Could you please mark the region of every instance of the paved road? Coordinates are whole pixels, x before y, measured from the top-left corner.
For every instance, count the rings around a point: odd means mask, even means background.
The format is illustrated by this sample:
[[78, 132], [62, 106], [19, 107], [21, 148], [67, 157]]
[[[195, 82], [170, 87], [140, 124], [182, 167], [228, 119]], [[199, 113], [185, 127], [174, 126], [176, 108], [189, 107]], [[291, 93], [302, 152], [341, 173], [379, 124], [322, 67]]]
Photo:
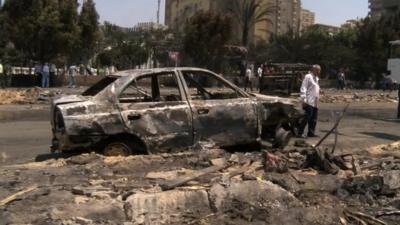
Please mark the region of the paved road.
[[[370, 104], [360, 103], [355, 103], [350, 105], [348, 111], [339, 126], [338, 149], [348, 152], [360, 150], [376, 145], [394, 142], [400, 140], [400, 121], [396, 120], [397, 112], [397, 105], [393, 103], [374, 103]], [[321, 109], [320, 113], [318, 129], [319, 135], [321, 136], [330, 130], [333, 125], [332, 111], [341, 111], [345, 106], [345, 104], [320, 104]], [[333, 135], [323, 143], [327, 146], [332, 146], [334, 140]], [[318, 137], [316, 141], [314, 138], [311, 142], [318, 142]]]
[[39, 154], [48, 153], [51, 139], [51, 129], [49, 121], [49, 111], [48, 106], [38, 105], [40, 106], [27, 106], [18, 105], [14, 106], [0, 106], [0, 164], [9, 164], [23, 162], [33, 160]]
[[[48, 106], [44, 105], [24, 106], [0, 106], [0, 164], [8, 164], [32, 161], [37, 155], [49, 153], [49, 147], [51, 139], [51, 127], [50, 129]], [[340, 132], [338, 150], [358, 150], [371, 146], [400, 140], [400, 123], [393, 120], [396, 114], [396, 105], [387, 103], [371, 104], [357, 104], [353, 104], [340, 125]], [[321, 136], [332, 127], [333, 121], [331, 115], [331, 110], [339, 110], [343, 108], [344, 104], [322, 104], [321, 106], [318, 128], [318, 134]], [[328, 146], [333, 143], [333, 137], [324, 142]], [[316, 142], [319, 140], [315, 138], [309, 141]]]

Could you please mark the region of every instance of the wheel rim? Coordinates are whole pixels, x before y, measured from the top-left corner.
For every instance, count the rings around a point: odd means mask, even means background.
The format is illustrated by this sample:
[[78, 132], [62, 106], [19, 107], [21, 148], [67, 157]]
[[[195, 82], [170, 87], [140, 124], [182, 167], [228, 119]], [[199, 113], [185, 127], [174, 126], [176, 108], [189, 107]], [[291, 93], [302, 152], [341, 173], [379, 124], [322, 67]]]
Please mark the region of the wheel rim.
[[130, 149], [126, 144], [117, 142], [119, 143], [112, 143], [107, 145], [104, 150], [104, 155], [107, 156], [128, 156], [130, 151]]

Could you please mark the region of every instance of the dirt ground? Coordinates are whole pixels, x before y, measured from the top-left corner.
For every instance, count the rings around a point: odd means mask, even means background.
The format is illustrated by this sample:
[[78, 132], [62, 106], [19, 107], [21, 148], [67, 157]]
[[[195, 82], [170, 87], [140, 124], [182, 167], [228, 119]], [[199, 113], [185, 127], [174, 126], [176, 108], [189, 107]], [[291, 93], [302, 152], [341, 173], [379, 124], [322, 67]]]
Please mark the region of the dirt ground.
[[[306, 144], [315, 144], [320, 138], [307, 139], [305, 146], [302, 140], [294, 139], [289, 147], [281, 152], [247, 152], [245, 148], [237, 152], [229, 152], [206, 143], [184, 153], [143, 156], [134, 156], [127, 158], [107, 158], [94, 154], [77, 155], [68, 157], [64, 155], [48, 155], [51, 137], [48, 103], [0, 105], [0, 201], [21, 191], [26, 191], [0, 207], [0, 224], [176, 224], [364, 224], [400, 224], [400, 142], [399, 121], [395, 119], [397, 105], [394, 91], [388, 98], [386, 93], [371, 91], [359, 91], [347, 90], [342, 95], [334, 90], [325, 90], [325, 95], [338, 96], [333, 103], [322, 103], [320, 107], [317, 134], [322, 136], [333, 126], [333, 111], [340, 111], [348, 101], [352, 103], [339, 127], [338, 143], [335, 155], [342, 156], [347, 168], [333, 174], [317, 166], [303, 167], [307, 153], [311, 148]], [[170, 190], [163, 190], [163, 185], [179, 177], [194, 175], [205, 169], [222, 165], [220, 169]], [[331, 148], [335, 140], [331, 136], [320, 149]], [[282, 171], [276, 162], [286, 162]], [[344, 154], [352, 154], [351, 158]], [[378, 98], [383, 100], [370, 100]]]

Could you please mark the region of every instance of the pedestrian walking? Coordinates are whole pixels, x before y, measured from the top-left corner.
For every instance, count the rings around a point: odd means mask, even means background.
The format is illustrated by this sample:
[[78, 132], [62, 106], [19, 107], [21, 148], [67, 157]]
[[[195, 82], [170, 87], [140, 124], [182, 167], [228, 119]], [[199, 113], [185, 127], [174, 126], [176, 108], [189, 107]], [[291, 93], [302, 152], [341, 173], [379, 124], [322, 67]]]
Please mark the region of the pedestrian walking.
[[6, 86], [7, 79], [5, 73], [4, 75], [4, 70], [1, 60], [0, 62], [0, 86], [1, 88], [5, 88]]
[[75, 88], [76, 86], [76, 82], [75, 78], [77, 71], [77, 67], [75, 65], [71, 65], [68, 70], [68, 74], [69, 80], [68, 87], [71, 88]]
[[321, 67], [318, 65], [314, 65], [310, 73], [306, 75], [302, 83], [300, 97], [303, 104], [303, 108], [305, 111], [305, 119], [300, 125], [298, 133], [299, 136], [304, 137], [303, 134], [306, 126], [308, 125], [308, 130], [307, 137], [316, 137], [315, 130], [317, 124], [318, 114], [318, 103], [320, 91], [319, 81], [319, 77], [321, 72]]
[[49, 83], [50, 69], [48, 63], [46, 62], [43, 67], [42, 70], [42, 88], [47, 88], [49, 87]]
[[246, 71], [245, 80], [245, 85], [244, 90], [247, 91], [248, 87], [250, 87], [250, 91], [253, 91], [253, 83], [252, 85], [253, 77], [253, 73], [250, 67], [248, 67]]

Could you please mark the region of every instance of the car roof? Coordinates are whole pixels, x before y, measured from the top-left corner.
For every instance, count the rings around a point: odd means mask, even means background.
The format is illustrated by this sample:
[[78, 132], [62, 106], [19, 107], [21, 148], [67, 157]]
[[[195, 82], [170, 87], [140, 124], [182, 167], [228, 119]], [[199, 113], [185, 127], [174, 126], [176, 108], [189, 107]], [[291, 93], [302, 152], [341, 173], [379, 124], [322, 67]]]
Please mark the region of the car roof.
[[138, 69], [119, 71], [107, 76], [112, 77], [121, 77], [133, 75], [138, 75], [155, 73], [172, 72], [180, 70], [188, 70], [199, 71], [212, 72], [205, 69], [198, 68], [192, 67], [165, 67], [167, 68], [163, 68], [143, 69]]

